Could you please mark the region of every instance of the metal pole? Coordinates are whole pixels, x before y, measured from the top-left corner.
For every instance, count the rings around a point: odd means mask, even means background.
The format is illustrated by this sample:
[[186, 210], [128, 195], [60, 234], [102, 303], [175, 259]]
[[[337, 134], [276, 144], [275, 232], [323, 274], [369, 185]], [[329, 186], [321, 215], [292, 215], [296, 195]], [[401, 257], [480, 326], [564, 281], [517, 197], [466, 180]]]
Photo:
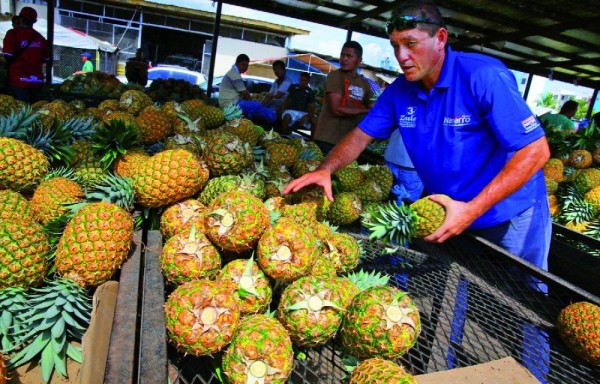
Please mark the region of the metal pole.
[[352, 37], [352, 35], [353, 31], [350, 29], [348, 29], [346, 39], [346, 41], [351, 41]]
[[211, 59], [210, 64], [208, 81], [207, 90], [207, 95], [210, 99], [212, 88], [214, 71], [217, 48], [218, 39], [220, 27], [222, 10], [222, 0], [218, 0], [217, 5], [217, 9], [214, 27], [213, 32], [213, 37], [211, 51]]
[[598, 96], [598, 92], [599, 90], [600, 89], [596, 88], [593, 93], [588, 110], [586, 115], [586, 119], [591, 122], [590, 120], [592, 115], [593, 109], [595, 105], [596, 100]]
[[54, 11], [55, 9], [54, 4], [54, 0], [48, 0], [47, 3], [47, 41], [49, 49], [50, 55], [50, 59], [46, 66], [46, 83], [49, 87], [52, 83], [52, 81], [54, 50], [53, 44], [54, 38]]
[[526, 102], [530, 90], [533, 78], [533, 75], [530, 73], [528, 73], [528, 76], [525, 88], [523, 95], [523, 98]]

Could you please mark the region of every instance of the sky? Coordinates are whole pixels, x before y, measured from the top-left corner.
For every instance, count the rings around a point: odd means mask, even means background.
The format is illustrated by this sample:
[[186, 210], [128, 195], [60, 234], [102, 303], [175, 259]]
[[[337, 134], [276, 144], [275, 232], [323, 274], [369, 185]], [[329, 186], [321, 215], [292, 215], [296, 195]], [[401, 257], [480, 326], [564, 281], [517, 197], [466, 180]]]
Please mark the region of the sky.
[[[340, 29], [283, 16], [263, 12], [227, 4], [223, 4], [222, 10], [223, 14], [264, 21], [310, 31], [309, 35], [292, 36], [289, 48], [299, 50], [312, 52], [318, 54], [339, 57], [342, 46], [346, 39], [347, 31]], [[388, 40], [358, 33], [353, 33], [352, 39], [358, 41], [363, 47], [363, 63], [380, 68], [383, 62], [387, 57], [394, 68], [399, 69]], [[156, 3], [179, 6], [198, 10], [216, 12], [216, 2], [208, 0], [147, 0]]]

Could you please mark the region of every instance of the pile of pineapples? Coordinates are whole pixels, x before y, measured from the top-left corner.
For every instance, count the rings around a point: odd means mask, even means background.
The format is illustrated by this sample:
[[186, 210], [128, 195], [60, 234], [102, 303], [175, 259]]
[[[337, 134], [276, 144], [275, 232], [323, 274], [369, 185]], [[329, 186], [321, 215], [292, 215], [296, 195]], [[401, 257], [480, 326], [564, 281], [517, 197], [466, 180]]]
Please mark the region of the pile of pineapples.
[[[165, 307], [170, 342], [183, 352], [198, 355], [223, 353], [223, 369], [231, 382], [284, 382], [292, 370], [293, 346], [315, 347], [338, 335], [349, 352], [362, 359], [378, 356], [392, 359], [402, 355], [416, 343], [421, 327], [418, 309], [407, 293], [386, 286], [387, 279], [371, 274], [352, 272], [360, 262], [361, 244], [352, 236], [337, 232], [333, 226], [351, 223], [359, 218], [364, 207], [386, 200], [392, 181], [391, 172], [382, 166], [359, 167], [354, 164], [336, 175], [338, 186], [335, 202], [330, 203], [319, 188], [306, 188], [290, 197], [280, 195], [285, 185], [293, 178], [315, 169], [324, 157], [314, 142], [283, 138], [244, 119], [238, 107], [216, 108], [198, 99], [157, 105], [142, 91], [127, 90], [117, 99], [105, 100], [96, 107], [87, 107], [80, 101], [65, 102], [61, 100], [26, 105], [0, 94], [0, 290], [0, 307], [12, 320], [2, 329], [2, 353], [8, 355], [10, 370], [39, 356], [46, 382], [54, 370], [66, 376], [64, 365], [67, 356], [81, 362], [80, 351], [71, 343], [79, 339], [89, 320], [89, 296], [95, 287], [114, 277], [129, 252], [135, 226], [159, 226], [165, 240], [161, 263], [165, 278], [173, 289]], [[36, 334], [40, 320], [52, 326]], [[40, 350], [35, 337], [49, 342]], [[268, 309], [277, 307], [274, 317], [265, 314]], [[53, 296], [53, 310], [47, 310]]]
[[550, 145], [552, 157], [544, 166], [543, 170], [546, 182], [551, 215], [554, 221], [574, 230], [596, 238], [600, 240], [600, 128], [592, 122], [589, 126], [576, 132], [570, 131], [558, 130], [551, 127], [546, 127], [547, 137]]

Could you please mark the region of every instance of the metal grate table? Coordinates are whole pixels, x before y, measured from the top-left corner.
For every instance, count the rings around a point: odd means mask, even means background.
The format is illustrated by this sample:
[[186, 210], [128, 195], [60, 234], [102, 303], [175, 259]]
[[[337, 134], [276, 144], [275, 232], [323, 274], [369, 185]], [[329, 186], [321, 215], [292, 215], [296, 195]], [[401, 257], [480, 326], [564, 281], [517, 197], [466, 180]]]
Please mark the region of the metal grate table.
[[[409, 250], [404, 248], [392, 255], [382, 255], [382, 244], [367, 242], [359, 226], [345, 229], [363, 242], [365, 253], [361, 268], [384, 272], [391, 275], [390, 284], [409, 292], [419, 308], [422, 321], [422, 332], [415, 347], [398, 361], [414, 374], [428, 373], [473, 365], [511, 356], [528, 369], [542, 382], [555, 383], [600, 383], [600, 369], [584, 363], [563, 346], [553, 326], [560, 310], [571, 302], [585, 300], [600, 304], [600, 299], [556, 276], [536, 268], [484, 240], [464, 235], [438, 246], [416, 240]], [[305, 359], [295, 358], [294, 370], [288, 383], [344, 383], [347, 377], [342, 360], [344, 351], [337, 339], [320, 348], [304, 350]], [[147, 363], [142, 358], [139, 365], [143, 370], [155, 373], [156, 382], [164, 383], [152, 366], [166, 364], [168, 378], [172, 384], [220, 384], [214, 368], [220, 366], [220, 356], [197, 358], [181, 355], [168, 346], [164, 363], [159, 356]], [[142, 340], [164, 340], [164, 332], [157, 328], [156, 320], [149, 327], [142, 321], [140, 333]], [[155, 240], [144, 256], [147, 264], [155, 264], [160, 252], [159, 240]], [[548, 287], [548, 295], [533, 289], [522, 280], [525, 275], [532, 276]], [[149, 321], [152, 315], [162, 317], [162, 303], [150, 303], [146, 317]], [[153, 271], [155, 279], [163, 280]], [[158, 282], [146, 279], [155, 286]]]

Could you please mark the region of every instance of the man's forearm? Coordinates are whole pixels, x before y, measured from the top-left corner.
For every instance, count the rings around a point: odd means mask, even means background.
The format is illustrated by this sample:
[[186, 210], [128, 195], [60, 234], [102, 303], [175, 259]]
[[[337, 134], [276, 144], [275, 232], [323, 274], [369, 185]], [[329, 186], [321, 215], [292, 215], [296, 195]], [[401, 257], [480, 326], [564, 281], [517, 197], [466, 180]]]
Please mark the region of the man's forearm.
[[356, 160], [365, 148], [372, 138], [358, 128], [355, 128], [345, 136], [332, 150], [327, 156], [322, 164], [317, 168], [327, 170], [332, 174], [351, 163], [352, 161]]
[[540, 169], [541, 169], [550, 156], [548, 145], [545, 137], [543, 137], [516, 152], [494, 179], [472, 200], [468, 204], [475, 214], [479, 217], [497, 203], [509, 196], [520, 188]]

